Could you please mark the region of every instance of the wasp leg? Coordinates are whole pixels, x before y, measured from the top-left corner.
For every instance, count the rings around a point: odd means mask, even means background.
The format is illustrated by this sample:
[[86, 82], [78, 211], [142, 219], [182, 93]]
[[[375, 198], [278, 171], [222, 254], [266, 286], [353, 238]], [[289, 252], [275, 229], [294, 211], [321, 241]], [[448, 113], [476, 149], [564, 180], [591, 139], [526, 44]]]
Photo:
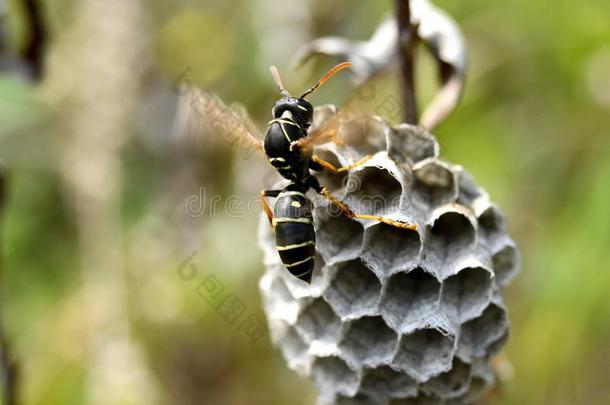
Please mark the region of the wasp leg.
[[372, 158], [372, 156], [368, 155], [361, 159], [349, 165], [337, 168], [329, 162], [324, 160], [316, 155], [311, 156], [311, 165], [310, 165], [313, 170], [319, 170], [320, 167], [327, 170], [333, 174], [337, 174], [348, 171], [363, 164]]
[[260, 198], [261, 204], [269, 220], [270, 224], [274, 225], [273, 224], [273, 213], [268, 203], [267, 202], [266, 197], [276, 197], [280, 194], [281, 190], [262, 190], [260, 193]]
[[326, 187], [321, 187], [320, 193], [334, 205], [337, 207], [350, 219], [355, 218], [379, 221], [389, 225], [403, 229], [417, 230], [417, 225], [399, 221], [394, 220], [377, 215], [361, 214], [356, 213], [350, 209], [347, 205], [332, 194]]

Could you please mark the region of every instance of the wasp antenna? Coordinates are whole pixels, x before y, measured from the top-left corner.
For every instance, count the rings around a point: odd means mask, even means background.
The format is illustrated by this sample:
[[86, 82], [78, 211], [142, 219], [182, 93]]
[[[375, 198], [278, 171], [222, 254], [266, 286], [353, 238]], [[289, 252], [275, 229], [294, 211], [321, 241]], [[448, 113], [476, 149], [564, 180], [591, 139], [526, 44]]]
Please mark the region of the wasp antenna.
[[282, 83], [280, 75], [278, 70], [275, 66], [271, 65], [270, 70], [276, 85], [283, 97], [289, 97], [291, 96], [289, 92], [285, 90], [285, 89]]
[[344, 69], [348, 68], [352, 66], [352, 62], [344, 62], [337, 65], [332, 68], [312, 87], [303, 94], [300, 98], [304, 98], [313, 92], [319, 87], [325, 83], [333, 76], [340, 71]]

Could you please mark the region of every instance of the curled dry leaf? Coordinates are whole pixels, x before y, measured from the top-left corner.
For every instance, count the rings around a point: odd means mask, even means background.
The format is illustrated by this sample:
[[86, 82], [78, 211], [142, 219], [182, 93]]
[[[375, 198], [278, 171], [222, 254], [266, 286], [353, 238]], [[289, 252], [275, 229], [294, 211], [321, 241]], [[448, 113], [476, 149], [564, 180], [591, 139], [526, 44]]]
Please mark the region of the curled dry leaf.
[[[425, 110], [420, 121], [422, 126], [430, 130], [443, 121], [456, 107], [462, 94], [467, 68], [466, 48], [464, 38], [459, 27], [450, 16], [427, 0], [411, 0], [411, 23], [417, 27], [418, 35], [437, 61], [441, 86], [435, 98]], [[397, 59], [398, 30], [396, 20], [393, 16], [388, 16], [378, 27], [370, 39], [366, 41], [351, 40], [340, 37], [322, 37], [302, 46], [295, 55], [294, 59], [296, 64], [304, 63], [315, 55], [326, 55], [352, 62], [355, 81], [359, 86], [377, 74], [382, 72], [395, 64]]]

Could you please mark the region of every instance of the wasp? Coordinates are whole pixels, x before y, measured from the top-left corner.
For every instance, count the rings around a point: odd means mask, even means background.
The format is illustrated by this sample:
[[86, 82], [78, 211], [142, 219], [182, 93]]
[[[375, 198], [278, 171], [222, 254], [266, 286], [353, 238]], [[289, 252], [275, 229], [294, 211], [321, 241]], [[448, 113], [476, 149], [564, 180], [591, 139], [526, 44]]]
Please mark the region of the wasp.
[[[254, 125], [248, 121], [235, 125], [226, 125], [224, 133], [231, 138], [239, 140], [242, 146], [251, 146], [264, 152], [269, 162], [281, 176], [290, 182], [282, 189], [264, 190], [260, 193], [261, 205], [275, 231], [276, 247], [281, 260], [288, 271], [297, 278], [307, 283], [311, 282], [315, 259], [315, 231], [312, 213], [313, 203], [307, 196], [308, 190], [313, 190], [327, 199], [349, 218], [355, 218], [379, 221], [399, 228], [415, 230], [416, 225], [379, 216], [357, 213], [336, 197], [325, 187], [321, 185], [312, 172], [326, 170], [334, 174], [345, 172], [364, 163], [370, 156], [365, 157], [347, 166], [336, 167], [313, 153], [313, 146], [333, 140], [336, 134], [336, 129], [332, 124], [324, 125], [314, 131], [309, 131], [313, 121], [314, 108], [306, 98], [338, 72], [351, 66], [350, 62], [343, 62], [333, 67], [313, 86], [298, 97], [294, 97], [284, 88], [279, 72], [274, 66], [270, 67], [271, 74], [282, 97], [276, 101], [272, 109], [272, 119], [269, 123], [263, 141], [258, 135]], [[228, 118], [227, 109], [218, 98], [204, 93], [204, 99], [207, 115]], [[275, 198], [275, 204], [272, 210], [266, 198]]]

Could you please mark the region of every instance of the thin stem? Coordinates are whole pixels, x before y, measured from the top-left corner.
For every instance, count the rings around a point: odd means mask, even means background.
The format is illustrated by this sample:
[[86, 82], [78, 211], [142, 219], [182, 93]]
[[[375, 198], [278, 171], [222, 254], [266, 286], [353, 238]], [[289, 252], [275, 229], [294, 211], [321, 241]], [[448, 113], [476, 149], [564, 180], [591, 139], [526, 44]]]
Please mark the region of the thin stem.
[[[17, 402], [17, 393], [18, 367], [11, 354], [9, 347], [8, 340], [5, 334], [2, 313], [3, 309], [1, 300], [4, 287], [0, 276], [0, 387], [2, 390], [2, 403], [8, 405], [15, 405]], [[0, 166], [0, 215], [4, 207], [6, 194], [5, 175], [4, 168]]]
[[419, 41], [417, 33], [417, 27], [411, 23], [411, 19], [410, 0], [395, 0], [396, 8], [396, 15], [399, 33], [398, 38], [398, 57], [401, 70], [403, 95], [404, 118], [406, 123], [414, 125], [418, 123], [418, 116], [415, 91], [415, 67], [414, 58], [416, 47]]

